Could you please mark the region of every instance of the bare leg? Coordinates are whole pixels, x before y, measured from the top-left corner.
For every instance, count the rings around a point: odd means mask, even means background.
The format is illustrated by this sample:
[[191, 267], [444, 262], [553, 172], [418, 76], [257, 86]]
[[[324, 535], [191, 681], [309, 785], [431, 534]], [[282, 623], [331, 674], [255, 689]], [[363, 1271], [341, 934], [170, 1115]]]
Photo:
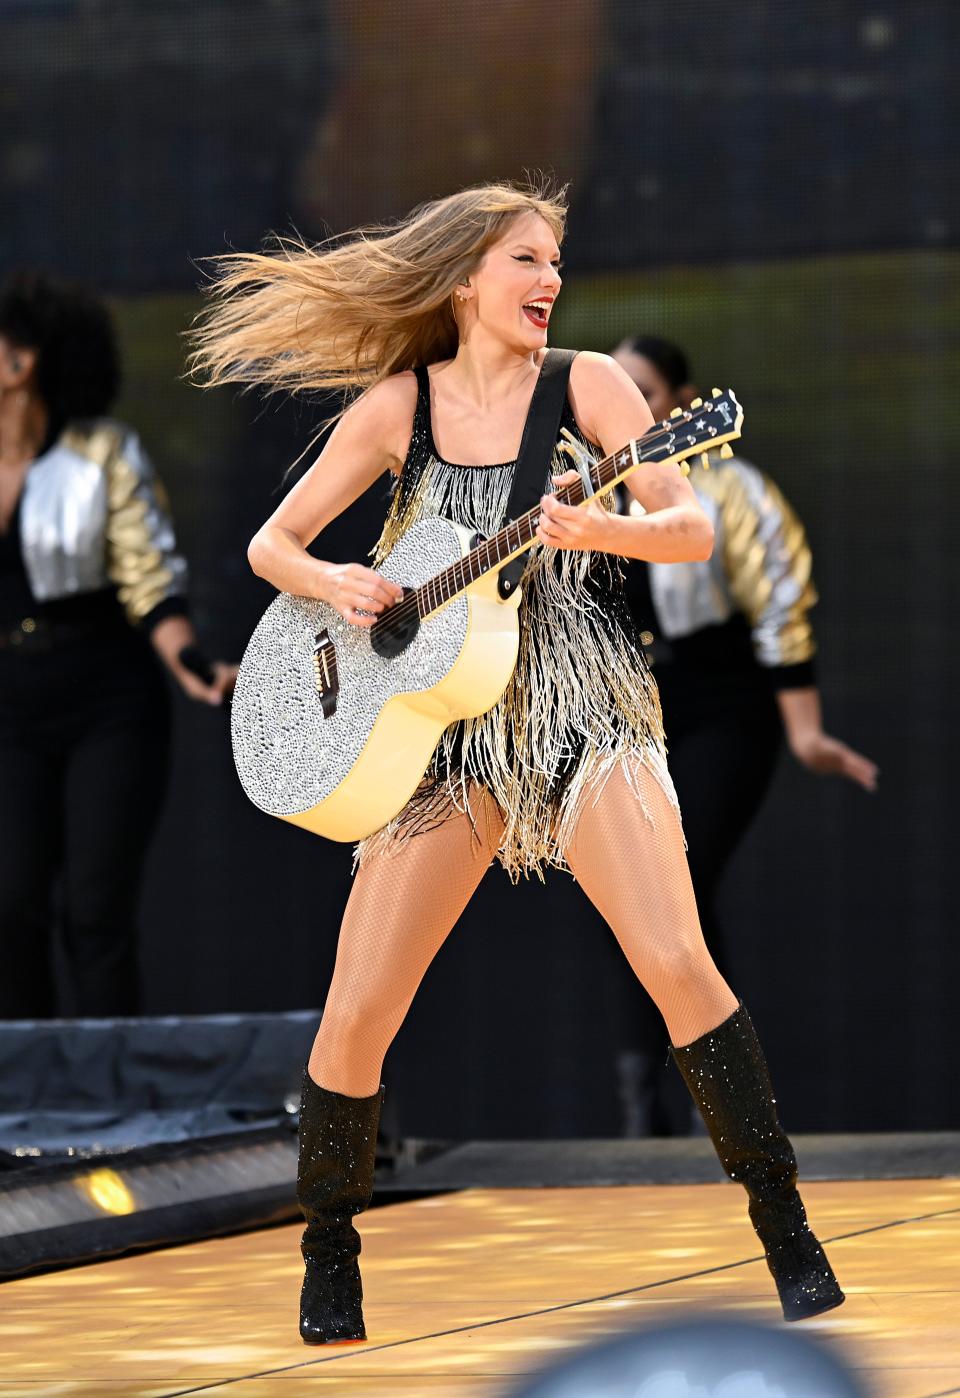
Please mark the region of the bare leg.
[[503, 823], [493, 799], [475, 792], [471, 801], [476, 831], [467, 813], [454, 813], [438, 827], [400, 842], [369, 847], [356, 875], [342, 923], [333, 978], [303, 1084], [300, 1119], [297, 1195], [307, 1225], [300, 1245], [306, 1265], [300, 1305], [300, 1335], [310, 1345], [365, 1339], [359, 1259], [361, 1239], [351, 1220], [369, 1206], [373, 1190], [376, 1134], [383, 1093], [380, 1080], [383, 1058], [405, 1016], [428, 965], [457, 920], [493, 858], [503, 833]]
[[702, 933], [679, 822], [655, 775], [638, 763], [634, 773], [652, 820], [648, 820], [621, 767], [612, 771], [595, 798], [589, 796], [565, 856], [578, 882], [611, 927], [635, 973], [661, 1011], [674, 1046], [684, 1045], [725, 1021], [740, 1003], [712, 961]]
[[813, 1316], [840, 1304], [845, 1299], [820, 1244], [810, 1228], [797, 1187], [797, 1162], [793, 1148], [778, 1119], [772, 1086], [763, 1053], [747, 1013], [714, 965], [703, 939], [677, 818], [653, 774], [641, 767], [636, 774], [651, 821], [620, 768], [613, 773], [580, 818], [567, 859], [582, 886], [612, 928], [637, 975], [652, 996], [667, 1023], [675, 1059], [706, 1124], [725, 1172], [748, 1190], [750, 1215], [779, 1293], [785, 1319], [793, 1321]]
[[335, 967], [320, 1026], [309, 1061], [309, 1075], [324, 1088], [356, 1098], [377, 1092], [384, 1056], [403, 1021], [427, 968], [466, 906], [494, 856], [503, 833], [503, 818], [487, 793], [474, 793], [471, 800], [476, 832], [467, 814], [454, 814], [435, 829], [414, 836], [386, 851], [369, 854], [357, 871], [341, 927]]

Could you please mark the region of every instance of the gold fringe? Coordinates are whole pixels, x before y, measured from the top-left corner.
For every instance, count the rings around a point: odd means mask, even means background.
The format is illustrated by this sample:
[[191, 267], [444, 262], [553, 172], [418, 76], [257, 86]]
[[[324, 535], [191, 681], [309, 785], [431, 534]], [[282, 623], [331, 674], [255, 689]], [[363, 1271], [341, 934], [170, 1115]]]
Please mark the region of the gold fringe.
[[[417, 832], [434, 827], [453, 811], [469, 812], [468, 790], [475, 784], [489, 791], [506, 818], [498, 859], [513, 881], [534, 872], [542, 881], [544, 866], [567, 868], [563, 855], [586, 801], [596, 801], [608, 776], [620, 764], [648, 820], [654, 819], [644, 803], [636, 771], [638, 764], [652, 771], [680, 818], [677, 798], [668, 770], [659, 694], [642, 652], [590, 591], [588, 578], [613, 591], [623, 582], [616, 556], [535, 545], [523, 576], [518, 663], [504, 696], [480, 717], [463, 721], [459, 762], [455, 753], [459, 724], [445, 730], [420, 788], [408, 806], [383, 828], [357, 845], [355, 866], [372, 853], [389, 853]], [[419, 477], [407, 490], [401, 476], [380, 540], [372, 552], [377, 567], [416, 518], [441, 514], [489, 537], [503, 525], [514, 467], [454, 467], [431, 456]], [[558, 475], [569, 467], [557, 454], [550, 470]]]

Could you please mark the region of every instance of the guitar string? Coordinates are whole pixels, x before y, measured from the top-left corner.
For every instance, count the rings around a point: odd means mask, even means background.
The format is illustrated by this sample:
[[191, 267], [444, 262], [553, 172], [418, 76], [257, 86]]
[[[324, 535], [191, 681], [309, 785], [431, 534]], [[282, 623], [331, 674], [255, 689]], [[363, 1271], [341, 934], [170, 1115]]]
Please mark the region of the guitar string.
[[[408, 618], [420, 613], [420, 596], [424, 599], [432, 611], [453, 597], [474, 579], [466, 577], [466, 564], [475, 558], [479, 561], [482, 553], [486, 552], [486, 560], [480, 575], [496, 567], [500, 561], [498, 548], [496, 559], [491, 556], [490, 546], [503, 536], [507, 536], [508, 549], [510, 530], [517, 531], [517, 548], [525, 547], [535, 535], [535, 530], [525, 539], [520, 526], [533, 524], [533, 516], [539, 513], [538, 507], [534, 507], [523, 515], [509, 522], [490, 539], [484, 541], [440, 573], [410, 591], [409, 595], [389, 609], [370, 629], [387, 638], [401, 634]], [[649, 452], [664, 445], [659, 439], [677, 435], [678, 430], [702, 413], [714, 411], [716, 399], [672, 422], [665, 420], [638, 440], [639, 465], [649, 461]], [[581, 504], [585, 498], [582, 481], [578, 479], [555, 493], [562, 503]], [[611, 466], [616, 467], [618, 457], [626, 448], [619, 449], [591, 467], [591, 482], [596, 471], [601, 491], [606, 483], [603, 474]], [[440, 580], [448, 576], [457, 584], [458, 573], [460, 577], [455, 592], [444, 598]], [[687, 443], [687, 449], [695, 454], [696, 444]], [[708, 437], [702, 444], [704, 448], [716, 438]], [[437, 595], [431, 605], [430, 591]], [[579, 499], [571, 500], [579, 491]]]

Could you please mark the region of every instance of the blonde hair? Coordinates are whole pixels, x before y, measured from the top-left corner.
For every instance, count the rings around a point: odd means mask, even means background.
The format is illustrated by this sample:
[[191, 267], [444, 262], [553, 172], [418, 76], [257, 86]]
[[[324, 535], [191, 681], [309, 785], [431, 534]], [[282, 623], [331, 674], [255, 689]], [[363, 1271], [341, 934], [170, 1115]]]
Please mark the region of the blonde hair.
[[560, 243], [566, 222], [566, 187], [554, 191], [543, 181], [537, 184], [496, 183], [477, 186], [418, 207], [396, 225], [368, 228], [311, 247], [299, 237], [278, 239], [275, 252], [228, 254], [211, 259], [215, 269], [208, 292], [213, 301], [198, 316], [190, 333], [194, 347], [189, 359], [189, 371], [204, 387], [233, 382], [296, 393], [314, 390], [366, 388], [402, 370], [454, 356], [459, 336], [451, 296], [513, 219], [529, 212], [539, 213]]

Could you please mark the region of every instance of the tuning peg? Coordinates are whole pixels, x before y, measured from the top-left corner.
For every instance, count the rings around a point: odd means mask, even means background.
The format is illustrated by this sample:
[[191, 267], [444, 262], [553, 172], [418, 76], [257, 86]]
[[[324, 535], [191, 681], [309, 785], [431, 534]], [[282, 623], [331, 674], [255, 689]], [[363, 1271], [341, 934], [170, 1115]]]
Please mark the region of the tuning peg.
[[700, 462], [703, 469], [708, 471], [710, 468], [710, 462], [708, 453], [705, 452], [700, 455]]
[[683, 408], [677, 407], [672, 410], [669, 415], [671, 419], [675, 419], [683, 415]]
[[702, 398], [697, 398], [691, 401], [690, 408], [693, 410], [697, 410], [703, 406], [703, 402]]
[[690, 471], [690, 466], [688, 461], [685, 460], [680, 463], [680, 471], [683, 476], [688, 476]]
[[711, 395], [714, 399], [718, 398], [722, 396], [721, 390], [715, 386], [711, 391]]
[[719, 449], [719, 454], [722, 459], [728, 460], [734, 457], [734, 452], [729, 443], [724, 443]]

